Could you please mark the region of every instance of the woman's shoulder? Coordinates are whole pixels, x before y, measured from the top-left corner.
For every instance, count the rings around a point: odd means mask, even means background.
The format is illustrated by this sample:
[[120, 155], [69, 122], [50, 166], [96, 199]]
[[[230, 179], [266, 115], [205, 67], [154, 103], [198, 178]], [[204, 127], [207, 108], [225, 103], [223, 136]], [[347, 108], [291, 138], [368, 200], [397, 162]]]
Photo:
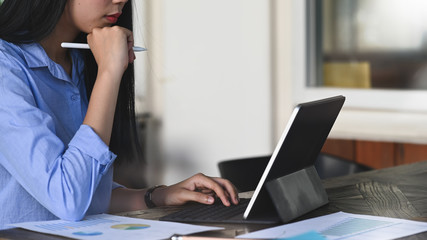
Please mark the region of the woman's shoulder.
[[29, 65], [26, 59], [22, 46], [8, 42], [4, 40], [0, 39], [0, 82], [2, 85], [4, 90], [10, 87], [12, 88], [17, 87], [17, 84], [21, 86], [28, 86], [29, 73], [28, 69], [30, 69]]
[[2, 39], [0, 39], [0, 64], [3, 65], [9, 65], [16, 61], [21, 62], [25, 61], [24, 55], [20, 46], [6, 41]]

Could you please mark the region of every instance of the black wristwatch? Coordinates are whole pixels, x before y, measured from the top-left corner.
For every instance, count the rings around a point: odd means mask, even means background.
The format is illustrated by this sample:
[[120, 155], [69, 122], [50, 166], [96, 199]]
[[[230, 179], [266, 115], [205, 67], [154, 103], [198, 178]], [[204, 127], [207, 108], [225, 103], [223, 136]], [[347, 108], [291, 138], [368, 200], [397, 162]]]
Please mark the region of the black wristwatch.
[[149, 188], [146, 192], [144, 196], [145, 203], [148, 208], [152, 208], [156, 207], [156, 206], [152, 200], [152, 194], [157, 188], [166, 187], [165, 185], [156, 185], [156, 186]]

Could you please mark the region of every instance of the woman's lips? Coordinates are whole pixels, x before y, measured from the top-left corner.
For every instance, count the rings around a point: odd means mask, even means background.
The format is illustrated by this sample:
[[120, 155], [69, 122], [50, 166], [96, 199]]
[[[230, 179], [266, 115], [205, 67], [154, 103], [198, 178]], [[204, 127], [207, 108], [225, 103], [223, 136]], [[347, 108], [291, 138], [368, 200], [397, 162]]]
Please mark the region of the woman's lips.
[[114, 23], [113, 24], [117, 22], [119, 17], [120, 17], [121, 13], [118, 13], [114, 14], [108, 15], [105, 17], [110, 23]]

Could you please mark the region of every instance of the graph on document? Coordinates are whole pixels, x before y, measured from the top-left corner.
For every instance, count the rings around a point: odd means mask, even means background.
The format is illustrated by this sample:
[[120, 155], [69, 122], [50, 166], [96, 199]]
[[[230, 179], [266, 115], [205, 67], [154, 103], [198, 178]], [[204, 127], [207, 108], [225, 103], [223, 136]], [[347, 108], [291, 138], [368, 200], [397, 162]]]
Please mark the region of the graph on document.
[[343, 238], [352, 236], [356, 234], [359, 234], [385, 227], [390, 227], [399, 223], [390, 222], [386, 221], [357, 218], [349, 217], [335, 224], [320, 232], [322, 235], [327, 236], [339, 237]]
[[70, 222], [66, 222], [52, 223], [36, 225], [34, 226], [45, 230], [52, 231], [61, 231], [66, 230], [77, 229], [85, 227], [91, 227], [97, 225], [108, 223], [115, 223], [119, 222], [114, 220], [103, 218], [91, 218], [93, 219], [82, 220], [84, 221]]

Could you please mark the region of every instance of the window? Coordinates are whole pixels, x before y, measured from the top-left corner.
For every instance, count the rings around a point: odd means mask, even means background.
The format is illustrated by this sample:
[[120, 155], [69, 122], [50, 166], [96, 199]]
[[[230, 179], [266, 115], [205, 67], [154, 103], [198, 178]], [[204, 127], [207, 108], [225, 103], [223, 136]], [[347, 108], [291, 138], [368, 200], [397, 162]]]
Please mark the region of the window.
[[347, 107], [400, 111], [422, 112], [427, 110], [427, 15], [425, 11], [427, 4], [426, 0], [307, 0], [305, 1], [292, 1], [296, 10], [294, 32], [299, 40], [294, 41], [298, 46], [300, 57], [296, 57], [304, 67], [298, 70], [300, 75], [297, 86], [297, 99], [301, 100], [307, 97], [322, 97], [339, 94], [347, 95]]
[[[337, 139], [357, 139], [361, 140], [427, 144], [427, 89], [423, 83], [427, 81], [427, 77], [423, 77], [427, 50], [425, 42], [426, 25], [422, 12], [426, 3], [421, 0], [292, 0], [290, 1], [277, 1], [276, 25], [278, 25], [275, 38], [277, 55], [275, 77], [276, 86], [284, 86], [275, 91], [276, 95], [275, 120], [279, 123], [288, 116], [287, 105], [337, 95], [344, 95], [347, 99], [343, 109], [329, 137]], [[364, 79], [366, 85], [351, 83], [345, 86], [341, 77], [353, 71], [353, 75], [346, 77], [346, 81]], [[336, 71], [341, 71], [338, 83], [329, 78]], [[407, 12], [413, 13], [406, 17]], [[419, 18], [412, 19], [415, 15]]]

